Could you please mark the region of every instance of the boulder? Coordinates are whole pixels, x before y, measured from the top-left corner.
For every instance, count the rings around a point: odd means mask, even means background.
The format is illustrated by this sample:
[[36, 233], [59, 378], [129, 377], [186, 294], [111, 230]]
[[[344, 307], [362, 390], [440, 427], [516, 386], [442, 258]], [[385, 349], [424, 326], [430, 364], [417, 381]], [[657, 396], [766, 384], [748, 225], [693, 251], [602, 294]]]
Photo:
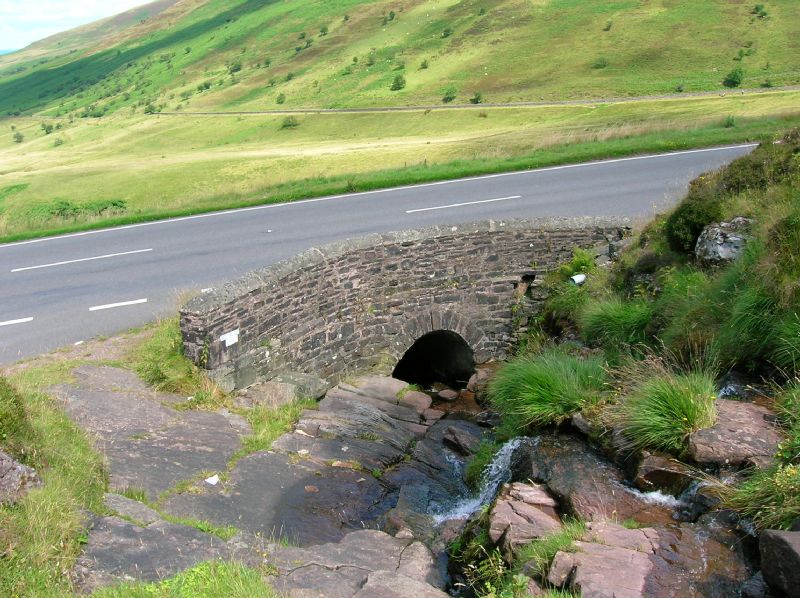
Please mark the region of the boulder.
[[452, 402], [456, 401], [459, 397], [459, 393], [457, 391], [447, 388], [438, 392], [437, 397], [441, 400], [447, 402]]
[[754, 457], [772, 457], [776, 452], [782, 437], [773, 421], [775, 415], [766, 408], [759, 405], [726, 399], [718, 399], [716, 403], [717, 419], [713, 426], [693, 433], [689, 438], [689, 452], [692, 458], [699, 463], [739, 465]]
[[759, 550], [761, 558], [763, 576], [770, 588], [784, 593], [788, 596], [797, 596], [800, 589], [800, 532], [768, 530], [761, 533], [759, 537]]
[[709, 225], [702, 231], [695, 247], [695, 258], [701, 265], [709, 267], [719, 267], [731, 263], [743, 252], [750, 237], [750, 232], [753, 221], [746, 218], [738, 217], [728, 222], [722, 222]]
[[638, 466], [633, 481], [637, 488], [644, 491], [660, 490], [676, 496], [685, 491], [694, 479], [694, 473], [689, 467], [669, 457], [655, 454], [645, 453]]
[[489, 538], [496, 543], [501, 543], [507, 554], [512, 553], [518, 547], [529, 543], [533, 540], [559, 530], [562, 526], [556, 510], [558, 504], [547, 491], [544, 486], [518, 483], [505, 485], [489, 516]]
[[104, 494], [104, 505], [110, 510], [125, 518], [129, 519], [138, 524], [146, 526], [162, 519], [157, 512], [140, 502], [121, 495], [110, 493]]
[[10, 505], [16, 503], [24, 497], [31, 489], [39, 487], [43, 484], [38, 475], [34, 469], [18, 462], [6, 453], [0, 450], [0, 505]]
[[737, 595], [742, 584], [752, 576], [743, 554], [740, 540], [736, 536], [711, 528], [686, 524], [637, 529], [627, 529], [612, 522], [589, 522], [584, 536], [574, 544], [574, 552], [557, 552], [548, 575], [548, 581], [558, 587], [567, 587], [587, 598], [625, 597], [630, 598], [663, 598], [679, 596], [706, 596], [720, 598]]
[[764, 580], [762, 572], [759, 572], [748, 580], [741, 586], [740, 593], [740, 598], [770, 598], [771, 594], [768, 586], [765, 580]]

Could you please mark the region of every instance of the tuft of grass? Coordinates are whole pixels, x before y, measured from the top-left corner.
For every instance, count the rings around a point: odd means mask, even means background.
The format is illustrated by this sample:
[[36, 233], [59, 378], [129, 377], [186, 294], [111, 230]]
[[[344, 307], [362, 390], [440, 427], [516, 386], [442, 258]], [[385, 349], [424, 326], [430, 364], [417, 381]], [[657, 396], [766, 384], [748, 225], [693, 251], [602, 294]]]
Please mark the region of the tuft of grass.
[[568, 262], [560, 266], [557, 270], [558, 275], [565, 281], [574, 275], [582, 273], [587, 274], [594, 272], [597, 268], [594, 257], [590, 252], [580, 248], [573, 248], [573, 258]]
[[561, 530], [547, 535], [532, 542], [520, 548], [515, 561], [517, 570], [521, 569], [523, 565], [527, 565], [526, 569], [542, 578], [546, 577], [552, 560], [558, 552], [568, 552], [574, 550], [573, 542], [580, 539], [586, 533], [586, 527], [583, 521], [576, 519], [565, 519]]
[[714, 377], [705, 371], [692, 371], [685, 373], [675, 373], [652, 361], [639, 367], [638, 378], [631, 390], [615, 410], [615, 417], [633, 449], [659, 449], [677, 453], [682, 453], [686, 446], [687, 437], [693, 432], [713, 425], [716, 417], [715, 402], [716, 398]]
[[567, 321], [574, 322], [583, 307], [589, 298], [589, 294], [585, 287], [571, 284], [563, 284], [555, 288], [545, 304], [544, 312], [546, 316], [557, 321]]
[[155, 327], [152, 336], [134, 348], [131, 357], [133, 368], [145, 382], [160, 391], [181, 394], [185, 396], [191, 396], [192, 400], [176, 407], [215, 409], [225, 404], [226, 395], [189, 360], [183, 355], [183, 344], [178, 317], [160, 321]]
[[501, 412], [516, 419], [518, 429], [523, 430], [528, 427], [560, 423], [582, 408], [596, 404], [602, 399], [606, 378], [603, 362], [599, 357], [578, 358], [558, 349], [548, 349], [538, 355], [518, 357], [500, 369], [489, 386], [489, 399], [493, 406]]
[[800, 466], [793, 464], [780, 464], [770, 469], [757, 472], [737, 488], [728, 493], [724, 501], [725, 506], [735, 510], [745, 517], [750, 518], [755, 526], [760, 529], [788, 529], [800, 516]]
[[219, 526], [208, 521], [199, 519], [175, 517], [161, 512], [162, 517], [169, 522], [194, 528], [200, 531], [217, 537], [226, 542], [238, 534], [239, 530], [233, 526]]
[[481, 481], [483, 472], [492, 460], [500, 448], [499, 443], [483, 440], [479, 445], [477, 450], [467, 465], [464, 472], [464, 480], [472, 489], [477, 489]]
[[279, 594], [268, 585], [264, 578], [268, 572], [249, 568], [241, 564], [217, 561], [200, 564], [170, 579], [153, 583], [127, 583], [117, 586], [99, 590], [92, 594], [92, 598], [216, 598], [222, 596], [229, 598], [250, 598], [256, 596], [267, 598], [278, 598]]
[[634, 299], [626, 301], [616, 297], [612, 297], [603, 301], [592, 301], [585, 304], [578, 317], [579, 327], [586, 341], [616, 351], [626, 348], [634, 348], [638, 345], [644, 344], [647, 340], [646, 330], [653, 314], [653, 308], [649, 301], [642, 299]]
[[274, 409], [260, 406], [248, 411], [245, 415], [252, 428], [252, 434], [242, 440], [243, 447], [231, 460], [235, 461], [248, 454], [263, 450], [269, 450], [272, 444], [278, 437], [291, 430], [293, 425], [298, 421], [303, 410], [317, 408], [317, 402], [312, 399], [301, 399]]

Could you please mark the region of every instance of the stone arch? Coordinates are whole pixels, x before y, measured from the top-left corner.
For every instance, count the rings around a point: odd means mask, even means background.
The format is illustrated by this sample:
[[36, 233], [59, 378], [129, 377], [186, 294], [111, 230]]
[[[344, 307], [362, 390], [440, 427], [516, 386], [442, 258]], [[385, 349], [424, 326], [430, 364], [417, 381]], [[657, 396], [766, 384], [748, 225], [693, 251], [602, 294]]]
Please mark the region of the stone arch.
[[418, 339], [427, 334], [437, 331], [449, 331], [458, 335], [472, 348], [477, 364], [486, 361], [493, 356], [489, 350], [489, 339], [485, 333], [468, 315], [451, 310], [432, 307], [420, 312], [406, 320], [398, 331], [394, 343], [389, 347], [389, 351], [395, 361], [399, 361]]
[[447, 330], [436, 330], [425, 334], [412, 344], [394, 368], [392, 376], [408, 383], [428, 388], [435, 383], [443, 383], [451, 388], [460, 389], [466, 387], [475, 370], [475, 359], [474, 352], [467, 342], [457, 333]]

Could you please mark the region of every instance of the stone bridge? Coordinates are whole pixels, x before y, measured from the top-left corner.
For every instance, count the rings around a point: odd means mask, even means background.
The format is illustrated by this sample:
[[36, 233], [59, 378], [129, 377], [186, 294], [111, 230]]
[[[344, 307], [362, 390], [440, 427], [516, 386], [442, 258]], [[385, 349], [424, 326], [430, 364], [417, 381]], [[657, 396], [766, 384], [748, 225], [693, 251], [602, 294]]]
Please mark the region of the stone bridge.
[[180, 312], [185, 354], [228, 390], [285, 375], [312, 374], [330, 381], [367, 370], [389, 373], [412, 345], [427, 335], [443, 331], [466, 344], [477, 362], [504, 357], [516, 343], [519, 330], [540, 308], [544, 298], [536, 282], [544, 274], [570, 258], [574, 248], [607, 247], [626, 235], [628, 221], [616, 219], [580, 218], [495, 221], [373, 235], [328, 245], [254, 272], [189, 301]]

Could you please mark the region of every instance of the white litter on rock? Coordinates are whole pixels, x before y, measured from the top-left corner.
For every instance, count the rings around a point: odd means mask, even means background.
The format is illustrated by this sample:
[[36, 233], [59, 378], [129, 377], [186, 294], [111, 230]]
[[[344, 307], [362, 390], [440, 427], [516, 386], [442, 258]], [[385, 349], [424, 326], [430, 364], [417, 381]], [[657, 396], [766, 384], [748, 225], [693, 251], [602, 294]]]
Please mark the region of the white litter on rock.
[[205, 479], [205, 482], [212, 486], [216, 486], [218, 484], [220, 480], [219, 475], [215, 475]]

